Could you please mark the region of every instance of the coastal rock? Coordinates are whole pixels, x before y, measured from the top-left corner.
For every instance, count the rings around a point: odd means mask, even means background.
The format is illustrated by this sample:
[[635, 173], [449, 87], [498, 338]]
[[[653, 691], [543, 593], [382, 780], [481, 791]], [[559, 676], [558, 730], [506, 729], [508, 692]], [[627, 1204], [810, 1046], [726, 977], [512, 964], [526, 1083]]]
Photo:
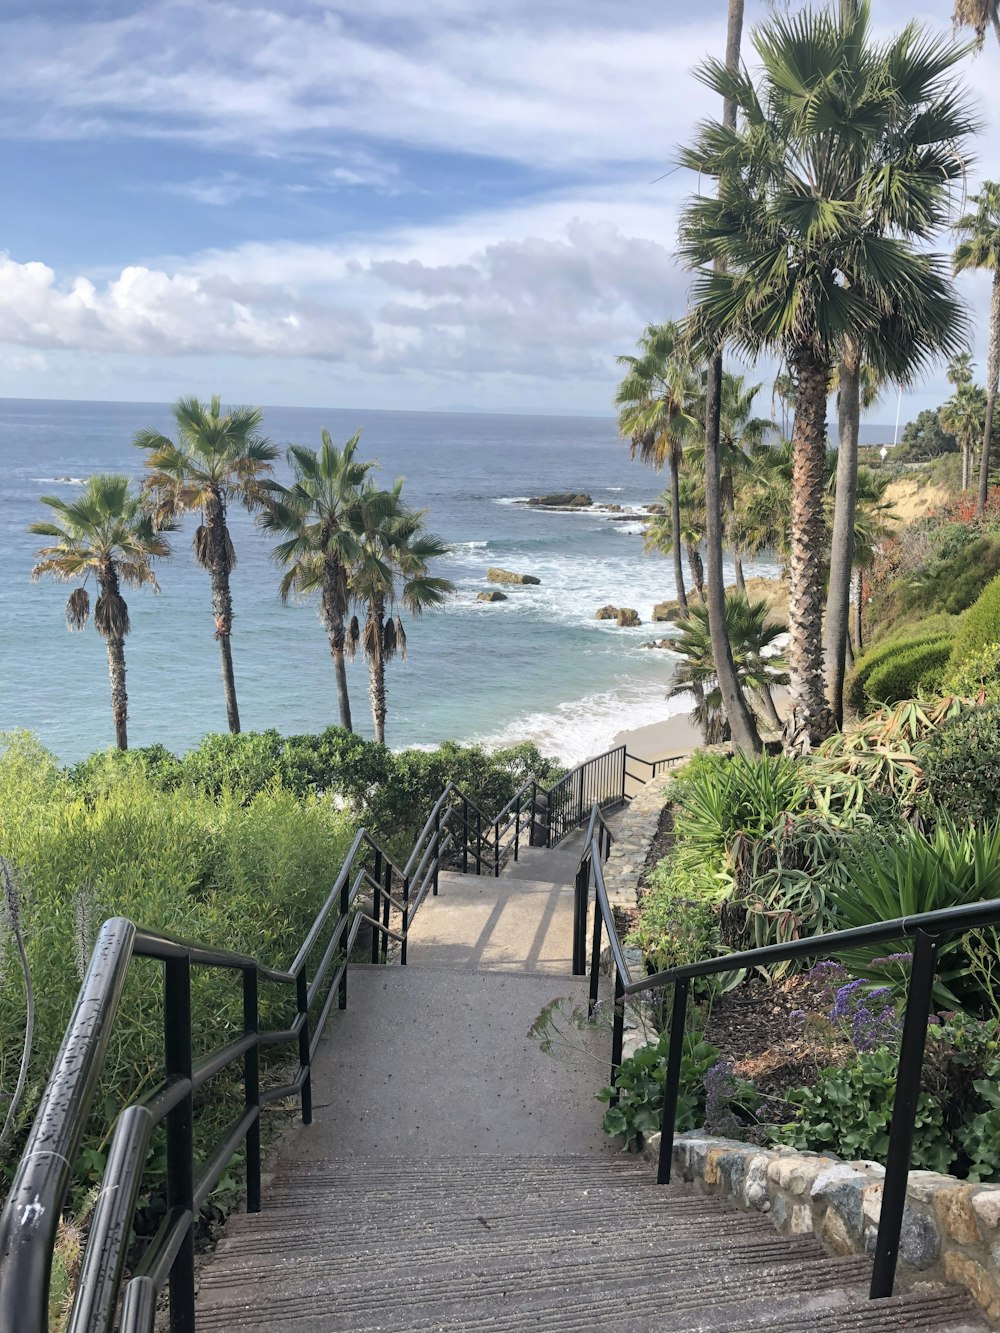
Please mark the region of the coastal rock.
[[563, 492], [561, 493], [552, 493], [536, 497], [529, 498], [526, 503], [530, 506], [552, 508], [589, 508], [593, 503], [592, 497], [588, 494], [581, 492]]
[[537, 577], [532, 575], [516, 573], [499, 567], [489, 567], [486, 577], [489, 582], [511, 585], [539, 585], [542, 581]]
[[638, 627], [642, 623], [636, 611], [631, 608], [620, 608], [617, 613], [617, 623], [619, 627]]
[[654, 607], [652, 619], [655, 622], [675, 622], [680, 612], [680, 602], [675, 599], [657, 603]]
[[608, 604], [596, 610], [595, 617], [599, 620], [608, 620], [617, 619], [619, 613], [618, 608], [610, 604]]
[[664, 639], [647, 641], [638, 646], [647, 649], [654, 649], [669, 650], [674, 647], [674, 641], [665, 637]]
[[482, 602], [493, 603], [502, 602], [508, 600], [507, 594], [494, 589], [479, 592], [476, 600]]

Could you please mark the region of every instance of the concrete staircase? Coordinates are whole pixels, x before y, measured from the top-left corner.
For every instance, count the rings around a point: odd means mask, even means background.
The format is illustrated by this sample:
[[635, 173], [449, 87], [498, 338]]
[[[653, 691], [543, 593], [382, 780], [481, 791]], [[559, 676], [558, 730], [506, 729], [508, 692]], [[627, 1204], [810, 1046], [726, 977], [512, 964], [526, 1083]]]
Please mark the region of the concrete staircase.
[[442, 874], [439, 899], [425, 903], [411, 936], [408, 968], [359, 966], [350, 972], [349, 1009], [333, 1018], [314, 1070], [315, 1123], [289, 1134], [268, 1186], [261, 1214], [233, 1217], [213, 1259], [201, 1273], [198, 1330], [371, 1330], [594, 1330], [769, 1330], [792, 1333], [871, 1329], [975, 1333], [987, 1327], [958, 1293], [931, 1291], [868, 1302], [866, 1261], [830, 1259], [813, 1238], [780, 1238], [765, 1218], [738, 1213], [684, 1186], [657, 1187], [650, 1166], [615, 1152], [602, 1133], [594, 1089], [608, 1078], [609, 1033], [594, 1029], [563, 1059], [543, 1055], [526, 1032], [542, 1007], [557, 995], [584, 1002], [585, 981], [570, 976], [571, 883], [580, 851], [577, 838], [553, 851], [527, 850], [498, 879]]

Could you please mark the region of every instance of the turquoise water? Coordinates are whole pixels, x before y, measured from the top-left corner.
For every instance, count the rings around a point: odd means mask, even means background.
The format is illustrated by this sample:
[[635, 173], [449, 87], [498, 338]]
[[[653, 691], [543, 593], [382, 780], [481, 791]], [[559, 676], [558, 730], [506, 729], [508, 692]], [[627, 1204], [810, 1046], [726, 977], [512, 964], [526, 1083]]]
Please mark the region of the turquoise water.
[[[512, 499], [555, 490], [588, 491], [596, 501], [635, 506], [655, 499], [666, 480], [631, 462], [611, 419], [472, 415], [273, 408], [265, 411], [265, 429], [274, 442], [317, 445], [323, 425], [341, 442], [363, 426], [362, 453], [379, 460], [385, 481], [404, 475], [409, 502], [429, 510], [429, 526], [454, 546], [442, 569], [459, 589], [447, 608], [407, 623], [410, 661], [390, 665], [387, 740], [391, 746], [434, 745], [444, 739], [497, 741], [531, 739], [567, 761], [604, 749], [618, 730], [662, 719], [684, 705], [665, 699], [673, 658], [640, 647], [653, 633], [648, 623], [629, 631], [594, 619], [595, 609], [608, 602], [634, 607], [647, 623], [654, 602], [674, 596], [670, 561], [643, 555], [640, 524], [584, 514], [552, 514], [518, 507]], [[0, 400], [0, 628], [0, 728], [28, 727], [66, 761], [113, 742], [104, 644], [90, 625], [81, 635], [67, 632], [62, 614], [69, 587], [51, 581], [29, 582], [37, 540], [24, 529], [44, 512], [39, 495], [74, 496], [86, 475], [103, 469], [141, 474], [142, 455], [129, 442], [142, 425], [171, 431], [170, 409], [161, 405]], [[207, 574], [195, 567], [189, 545], [196, 521], [190, 517], [173, 540], [174, 557], [157, 568], [162, 594], [128, 594], [133, 630], [127, 642], [130, 744], [159, 742], [175, 750], [195, 745], [206, 732], [226, 729]], [[313, 605], [281, 606], [268, 541], [244, 512], [230, 516], [239, 563], [232, 577], [236, 618], [232, 646], [243, 729], [318, 730], [338, 720], [327, 640]], [[490, 605], [476, 602], [491, 563], [538, 575], [541, 586], [509, 589], [509, 601]], [[370, 736], [366, 670], [360, 661], [348, 669], [356, 728]]]

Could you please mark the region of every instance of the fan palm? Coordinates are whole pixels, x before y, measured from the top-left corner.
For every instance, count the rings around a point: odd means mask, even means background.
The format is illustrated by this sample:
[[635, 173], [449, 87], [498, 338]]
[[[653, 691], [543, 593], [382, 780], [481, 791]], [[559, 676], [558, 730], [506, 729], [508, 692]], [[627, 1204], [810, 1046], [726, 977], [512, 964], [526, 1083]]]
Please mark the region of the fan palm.
[[[680, 543], [686, 551], [692, 582], [700, 600], [704, 603], [704, 565], [700, 549], [705, 536], [705, 511], [703, 487], [690, 476], [682, 475], [678, 489], [680, 521], [679, 533]], [[654, 517], [645, 529], [644, 548], [646, 553], [657, 552], [664, 554], [673, 551], [675, 526], [671, 507], [664, 505], [662, 512]], [[688, 609], [686, 601], [681, 608]]]
[[[765, 599], [748, 599], [746, 594], [737, 592], [726, 597], [726, 622], [735, 666], [741, 689], [755, 695], [764, 718], [776, 725], [779, 721], [771, 693], [772, 686], [787, 683], [784, 658], [773, 650], [776, 640], [787, 631], [783, 624], [768, 622], [769, 608]], [[705, 744], [715, 744], [729, 738], [715, 667], [707, 607], [695, 605], [679, 624], [679, 632], [671, 648], [681, 656], [669, 693], [672, 698], [694, 690], [698, 701], [692, 715], [700, 726]]]
[[996, 0], [955, 0], [953, 20], [956, 27], [969, 27], [975, 30], [977, 46], [981, 48], [984, 42], [987, 27], [992, 26], [1000, 43], [1000, 3]]
[[320, 594], [320, 614], [328, 636], [335, 671], [341, 727], [353, 730], [345, 664], [346, 631], [345, 620], [349, 606], [348, 573], [361, 552], [357, 534], [363, 485], [374, 463], [356, 460], [360, 430], [339, 449], [334, 445], [329, 431], [323, 429], [321, 450], [292, 445], [286, 453], [294, 475], [293, 484], [287, 488], [274, 481], [268, 484], [270, 502], [259, 518], [261, 527], [285, 538], [276, 545], [273, 558], [286, 569], [279, 590], [283, 603], [292, 595]]
[[380, 491], [370, 484], [364, 488], [356, 519], [357, 554], [349, 575], [349, 595], [363, 612], [363, 629], [356, 614], [351, 618], [346, 649], [353, 658], [359, 646], [368, 664], [371, 707], [376, 741], [384, 744], [387, 709], [386, 664], [398, 655], [405, 661], [407, 654], [407, 638], [399, 610], [400, 606], [415, 617], [430, 607], [440, 606], [455, 589], [450, 580], [430, 574], [431, 563], [451, 552], [445, 541], [425, 530], [424, 511], [411, 510], [402, 502], [402, 480], [398, 480], [391, 491]]
[[163, 533], [175, 526], [167, 521], [157, 525], [125, 475], [101, 474], [90, 477], [81, 496], [70, 504], [54, 496], [43, 496], [40, 501], [52, 510], [54, 519], [32, 523], [28, 531], [52, 539], [53, 543], [40, 549], [31, 576], [35, 580], [47, 573], [61, 580], [81, 580], [70, 595], [65, 612], [70, 630], [82, 630], [90, 616], [90, 598], [86, 584], [92, 573], [99, 593], [94, 607], [95, 626], [107, 645], [112, 707], [117, 747], [127, 749], [127, 707], [125, 641], [131, 627], [127, 603], [121, 593], [121, 586], [159, 588], [150, 561], [171, 554]]
[[962, 463], [961, 485], [963, 490], [968, 489], [971, 483], [974, 449], [983, 436], [988, 403], [987, 394], [980, 385], [964, 381], [957, 385], [953, 394], [939, 409], [939, 419], [942, 429], [955, 437], [961, 449]]
[[630, 440], [632, 457], [659, 470], [668, 462], [670, 470], [670, 510], [674, 535], [672, 546], [676, 595], [683, 609], [687, 606], [681, 556], [679, 498], [680, 469], [684, 444], [700, 428], [697, 412], [701, 391], [700, 381], [678, 325], [672, 322], [647, 326], [639, 342], [640, 356], [620, 355], [616, 362], [627, 370], [613, 399], [619, 410], [619, 433]]
[[862, 466], [857, 470], [857, 499], [854, 518], [853, 562], [857, 575], [856, 593], [857, 591], [855, 628], [857, 650], [862, 651], [863, 578], [864, 573], [873, 563], [879, 548], [891, 535], [898, 516], [891, 502], [885, 499], [891, 476], [883, 471]]
[[237, 407], [223, 415], [218, 394], [206, 405], [194, 397], [179, 399], [172, 408], [178, 434], [176, 443], [157, 430], [142, 429], [134, 435], [133, 444], [147, 451], [145, 487], [151, 497], [157, 522], [188, 511], [201, 510], [201, 520], [194, 537], [195, 561], [210, 573], [215, 633], [219, 646], [229, 729], [236, 734], [240, 728], [231, 646], [233, 611], [229, 577], [237, 561], [227, 522], [227, 507], [234, 501], [252, 511], [264, 505], [268, 497], [265, 483], [278, 452], [260, 433], [262, 410], [255, 407]]
[[[699, 71], [703, 81], [738, 105], [741, 121], [732, 131], [705, 123], [692, 147], [682, 152], [682, 163], [719, 181], [719, 198], [699, 197], [684, 212], [681, 250], [696, 269], [694, 323], [710, 347], [727, 340], [752, 357], [766, 352], [783, 354], [795, 379], [797, 399], [794, 425], [790, 587], [793, 734], [817, 741], [833, 725], [823, 686], [822, 629], [823, 474], [826, 454], [826, 404], [832, 371], [849, 339], [869, 354], [876, 342], [884, 373], [899, 379], [912, 374], [935, 353], [957, 349], [964, 322], [941, 262], [910, 241], [930, 235], [943, 216], [948, 185], [962, 174], [962, 142], [975, 123], [946, 77], [962, 54], [958, 47], [926, 37], [913, 23], [885, 47], [870, 41], [870, 7], [864, 3], [846, 23], [820, 10], [773, 18], [755, 32], [754, 44], [763, 66], [759, 82], [710, 60]], [[724, 258], [726, 271], [703, 267]]]
[[[983, 515], [988, 491], [991, 444], [1000, 370], [1000, 184], [987, 181], [972, 199], [974, 210], [960, 219], [955, 228], [962, 238], [954, 254], [955, 273], [973, 270], [984, 270], [992, 273], [992, 292], [988, 350], [986, 392], [987, 398], [982, 441], [977, 514]], [[992, 17], [1000, 40], [1000, 24], [997, 19], [997, 5], [995, 0], [992, 6]]]

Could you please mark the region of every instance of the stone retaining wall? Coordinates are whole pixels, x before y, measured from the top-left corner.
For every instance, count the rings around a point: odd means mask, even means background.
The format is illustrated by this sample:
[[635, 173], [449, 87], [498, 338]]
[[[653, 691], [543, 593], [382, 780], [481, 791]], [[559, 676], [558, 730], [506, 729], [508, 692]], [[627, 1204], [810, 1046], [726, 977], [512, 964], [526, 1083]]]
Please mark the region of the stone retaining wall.
[[673, 777], [669, 772], [654, 778], [641, 789], [624, 811], [620, 828], [603, 871], [605, 884], [611, 906], [634, 911], [637, 901], [637, 887], [649, 851], [657, 832], [662, 811], [669, 799], [668, 790]]
[[[697, 1183], [708, 1192], [726, 1196], [742, 1208], [768, 1214], [781, 1234], [815, 1233], [827, 1250], [836, 1255], [874, 1254], [881, 1207], [884, 1167], [868, 1161], [845, 1162], [831, 1156], [799, 1152], [790, 1148], [765, 1148], [693, 1132], [679, 1136], [674, 1145], [673, 1176]], [[897, 1280], [901, 1286], [934, 1279], [949, 1282], [966, 1289], [992, 1322], [1000, 1327], [1000, 1186], [970, 1184], [928, 1170], [910, 1173], [901, 1237]], [[655, 1158], [660, 1145], [658, 1133], [647, 1141], [646, 1153]]]

